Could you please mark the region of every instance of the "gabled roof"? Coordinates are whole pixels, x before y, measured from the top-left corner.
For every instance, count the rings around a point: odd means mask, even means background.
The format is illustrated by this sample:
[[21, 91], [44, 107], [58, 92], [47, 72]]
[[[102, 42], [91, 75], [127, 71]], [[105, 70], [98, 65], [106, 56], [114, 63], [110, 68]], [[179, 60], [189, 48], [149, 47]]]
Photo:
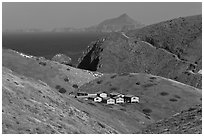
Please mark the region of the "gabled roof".
[[78, 93], [89, 94], [86, 92], [76, 92]]
[[109, 94], [114, 95], [120, 95], [120, 93], [116, 92], [112, 92]]
[[119, 96], [115, 96], [115, 97], [112, 98], [115, 99], [120, 98], [124, 99], [124, 98]]
[[104, 99], [98, 96], [96, 96], [92, 98], [96, 99], [94, 98], [99, 98]]
[[103, 91], [99, 91], [94, 93], [98, 94], [105, 93], [107, 94], [108, 93]]
[[107, 97], [105, 98], [101, 98], [104, 100], [112, 99], [115, 100], [113, 98]]
[[138, 97], [130, 94], [128, 94], [124, 96], [127, 97]]

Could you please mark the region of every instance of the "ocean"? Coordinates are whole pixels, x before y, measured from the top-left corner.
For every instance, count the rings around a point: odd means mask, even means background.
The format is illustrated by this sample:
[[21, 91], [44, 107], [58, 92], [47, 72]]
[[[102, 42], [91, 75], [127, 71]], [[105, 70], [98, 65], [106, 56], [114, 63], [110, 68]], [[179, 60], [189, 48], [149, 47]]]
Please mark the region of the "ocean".
[[62, 53], [72, 58], [72, 64], [76, 64], [78, 59], [86, 49], [91, 42], [98, 39], [106, 34], [98, 33], [84, 33], [86, 32], [80, 33], [66, 33], [64, 32], [60, 33], [42, 32], [40, 33], [3, 33], [2, 36], [2, 44], [3, 48], [13, 49], [14, 50], [30, 55], [37, 56], [41, 56], [50, 59], [55, 55], [59, 53]]

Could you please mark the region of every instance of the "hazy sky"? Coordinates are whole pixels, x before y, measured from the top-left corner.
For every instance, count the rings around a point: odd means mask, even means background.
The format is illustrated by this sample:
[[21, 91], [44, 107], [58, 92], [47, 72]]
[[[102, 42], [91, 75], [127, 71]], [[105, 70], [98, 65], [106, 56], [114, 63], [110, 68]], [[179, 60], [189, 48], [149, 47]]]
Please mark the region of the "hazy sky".
[[2, 8], [3, 26], [3, 30], [8, 29], [36, 28], [40, 28], [47, 29], [59, 27], [85, 27], [97, 24], [106, 19], [116, 17], [124, 13], [126, 13], [131, 17], [136, 20], [147, 25], [147, 24], [151, 24], [165, 20], [182, 16], [187, 16], [191, 15], [202, 14], [202, 3], [161, 3], [157, 2], [153, 3], [148, 2], [144, 3], [135, 2], [133, 3], [123, 3], [125, 2], [117, 3], [97, 3], [99, 2], [93, 3], [69, 3], [71, 2], [63, 3], [34, 3], [30, 2], [26, 3], [5, 3], [4, 1]]

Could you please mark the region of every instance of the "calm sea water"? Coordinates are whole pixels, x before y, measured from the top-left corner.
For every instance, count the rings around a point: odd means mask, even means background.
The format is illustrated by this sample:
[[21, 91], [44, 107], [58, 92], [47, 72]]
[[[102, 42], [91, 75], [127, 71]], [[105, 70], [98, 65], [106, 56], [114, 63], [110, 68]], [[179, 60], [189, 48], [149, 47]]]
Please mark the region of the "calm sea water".
[[96, 40], [101, 37], [105, 35], [106, 34], [92, 33], [3, 33], [2, 40], [2, 44], [3, 48], [7, 48], [17, 50], [15, 51], [23, 52], [23, 53], [35, 56], [42, 56], [48, 59], [51, 59], [54, 55], [58, 53], [62, 53], [72, 58], [72, 61], [75, 65], [80, 55], [81, 57], [82, 53], [92, 41]]

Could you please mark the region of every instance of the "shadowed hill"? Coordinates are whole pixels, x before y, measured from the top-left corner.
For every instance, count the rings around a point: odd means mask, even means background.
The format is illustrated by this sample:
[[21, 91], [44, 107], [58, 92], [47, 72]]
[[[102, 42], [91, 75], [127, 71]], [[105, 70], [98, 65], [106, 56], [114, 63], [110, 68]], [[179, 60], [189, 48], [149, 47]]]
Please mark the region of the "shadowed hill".
[[127, 73], [131, 72], [140, 73], [149, 73], [155, 75], [162, 76], [168, 78], [199, 88], [201, 88], [201, 82], [202, 75], [197, 72], [202, 69], [202, 18], [201, 14], [196, 16], [184, 17], [166, 21], [156, 24], [151, 25], [138, 29], [129, 31], [125, 34], [126, 33], [113, 33], [108, 36], [97, 41], [92, 43], [80, 60], [78, 67], [79, 68], [106, 73]]

